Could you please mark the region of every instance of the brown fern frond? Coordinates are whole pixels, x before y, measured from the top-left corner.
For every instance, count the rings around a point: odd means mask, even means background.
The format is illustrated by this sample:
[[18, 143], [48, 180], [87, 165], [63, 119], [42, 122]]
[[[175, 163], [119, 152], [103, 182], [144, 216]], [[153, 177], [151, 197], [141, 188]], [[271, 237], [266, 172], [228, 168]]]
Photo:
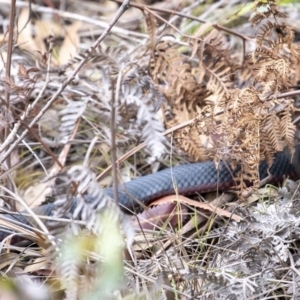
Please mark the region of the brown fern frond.
[[[223, 61], [229, 66], [233, 67], [234, 65], [233, 61], [229, 59], [230, 57], [230, 49], [223, 35], [217, 30], [213, 27], [209, 32], [208, 30], [210, 26], [203, 26], [204, 30], [199, 32], [203, 35], [197, 35], [196, 38], [191, 40], [190, 43], [193, 48], [193, 57], [195, 52], [197, 54], [199, 63], [199, 68], [201, 68], [203, 63], [210, 64], [213, 60], [216, 64], [219, 61]], [[199, 40], [200, 37], [200, 42]]]
[[[123, 46], [116, 47], [110, 46], [105, 49], [100, 46], [95, 49], [88, 50], [83, 53], [79, 54], [75, 57], [69, 60], [67, 63], [60, 67], [60, 72], [64, 72], [75, 64], [79, 62], [82, 58], [87, 57], [88, 60], [83, 69], [91, 69], [91, 65], [94, 68], [98, 66], [102, 69], [104, 65], [108, 68], [110, 68], [110, 72], [114, 74], [118, 73], [121, 62], [127, 59], [126, 54], [126, 50]], [[83, 71], [80, 72], [83, 73]]]
[[299, 69], [300, 63], [300, 46], [296, 44], [293, 43], [291, 47], [289, 48], [291, 52], [291, 58], [290, 56], [291, 65], [294, 66], [295, 70], [295, 77], [294, 75], [291, 79], [291, 83], [292, 85], [296, 85], [297, 84], [297, 80], [299, 80], [300, 76], [300, 67]]
[[279, 53], [283, 48], [286, 44], [286, 43], [280, 36], [277, 40], [273, 41], [268, 41], [269, 45], [272, 49], [274, 52], [275, 53]]
[[264, 42], [267, 41], [267, 37], [268, 38], [273, 34], [274, 34], [278, 26], [277, 24], [272, 22], [268, 20], [267, 20], [266, 24], [262, 25], [260, 29], [260, 31], [257, 35], [257, 42], [260, 48]]
[[285, 109], [281, 112], [279, 114], [281, 122], [280, 123], [280, 127], [282, 136], [284, 139], [289, 149], [293, 154], [294, 150], [295, 140], [295, 135], [297, 127], [296, 126], [293, 122], [293, 117], [294, 107], [293, 100], [291, 99], [286, 99], [285, 104], [286, 102], [286, 106]]
[[266, 89], [264, 87], [264, 93], [266, 92], [265, 91], [272, 86], [273, 88], [274, 89], [270, 91], [273, 93], [277, 90], [284, 89], [290, 86], [290, 81], [289, 81], [291, 66], [289, 61], [285, 59], [281, 58], [282, 59], [271, 60], [267, 61], [267, 60], [261, 64], [261, 68], [258, 71], [256, 80], [258, 81], [262, 81], [267, 83], [273, 81], [277, 83], [278, 84], [272, 85], [272, 84], [266, 87]]
[[181, 146], [180, 147], [179, 150], [184, 152], [188, 154], [190, 158], [194, 161], [204, 161], [209, 159], [208, 153], [208, 149], [206, 148], [210, 148], [214, 147], [212, 142], [211, 137], [205, 135], [201, 135], [191, 127], [188, 131], [183, 131], [180, 135], [180, 137], [177, 137], [177, 144]]
[[[210, 119], [204, 118], [205, 112], [207, 109], [203, 110], [196, 106], [198, 113], [196, 117], [194, 122], [187, 128], [180, 131], [174, 132], [174, 139], [176, 143], [177, 152], [181, 153], [188, 154], [190, 159], [194, 161], [203, 161], [207, 160], [209, 156], [209, 152], [208, 150], [214, 147], [213, 135], [211, 134], [216, 132], [216, 126], [212, 117]], [[190, 119], [195, 116], [187, 111], [189, 109], [179, 110], [172, 110], [175, 114], [172, 120], [168, 121], [168, 126], [172, 127], [185, 121]]]
[[271, 166], [272, 165], [274, 161], [274, 157], [276, 152], [273, 145], [269, 135], [267, 131], [263, 130], [261, 130], [260, 133], [260, 140], [263, 146], [261, 147], [260, 148], [260, 155], [261, 160], [266, 160], [269, 166]]
[[149, 35], [150, 41], [150, 46], [152, 59], [155, 59], [155, 46], [157, 43], [157, 34], [158, 24], [156, 19], [154, 15], [146, 11], [143, 11], [145, 17], [147, 29]]
[[[172, 53], [169, 44], [160, 43], [157, 47], [158, 57], [157, 61], [158, 67], [154, 70], [154, 74], [159, 73], [159, 78], [169, 83], [165, 91], [169, 99], [169, 104], [174, 106], [173, 113], [181, 112], [180, 115], [187, 119], [181, 118], [181, 123], [193, 118], [195, 113], [203, 113], [202, 109], [205, 109], [206, 105], [213, 104], [207, 113], [212, 116], [215, 108], [218, 107], [223, 95], [228, 95], [232, 87], [232, 78], [236, 65], [230, 55], [230, 49], [225, 40], [223, 35], [209, 24], [204, 24], [200, 28], [190, 40], [191, 52], [190, 60], [185, 59], [183, 55], [178, 52], [176, 45], [172, 46]], [[176, 133], [176, 139], [181, 150], [188, 153], [194, 160], [204, 156], [202, 150], [207, 148], [207, 139], [210, 133], [208, 128], [211, 125], [207, 119], [203, 124], [198, 120], [188, 131]], [[178, 124], [179, 120], [176, 116], [172, 123], [168, 122], [168, 126], [173, 126]], [[213, 140], [210, 136], [210, 148], [213, 144]], [[165, 54], [171, 54], [172, 60]], [[170, 102], [171, 98], [174, 101]], [[213, 122], [217, 122], [218, 118], [217, 119]], [[216, 123], [212, 125], [215, 127]]]
[[224, 93], [228, 94], [230, 87], [231, 89], [232, 83], [229, 79], [231, 68], [226, 66], [221, 62], [220, 63], [216, 65], [214, 64], [210, 64], [212, 65], [206, 67], [207, 72], [209, 75], [209, 79], [207, 83], [207, 89], [211, 91], [216, 94], [220, 95], [220, 98]]
[[271, 113], [266, 116], [266, 121], [264, 125], [264, 129], [268, 134], [273, 147], [276, 152], [281, 151], [284, 149], [285, 145], [282, 135], [280, 118], [274, 113]]
[[251, 18], [250, 20], [251, 22], [254, 26], [260, 23], [260, 22], [268, 17], [266, 14], [262, 13], [257, 11]]
[[[228, 91], [232, 86], [230, 78], [234, 72], [236, 66], [232, 59], [230, 59], [230, 48], [227, 46], [223, 36], [215, 28], [208, 32], [208, 33], [204, 31], [205, 35], [202, 37], [202, 41], [198, 44], [195, 40], [191, 42], [191, 44], [195, 50], [195, 45], [198, 45], [198, 50], [196, 53], [198, 58], [199, 68], [193, 68], [193, 72], [197, 77], [197, 82], [206, 82], [207, 88], [211, 92], [221, 98], [224, 93], [228, 93]], [[209, 27], [205, 27], [206, 31]]]
[[[269, 18], [272, 14], [275, 19], [280, 18], [287, 18], [287, 15], [281, 12], [279, 7], [276, 1], [274, 0], [269, 0], [263, 1], [265, 0], [260, 0], [255, 2], [255, 7], [254, 5], [255, 12], [251, 19], [250, 20], [253, 25], [257, 25], [259, 23], [263, 20]], [[262, 11], [261, 7], [262, 8], [264, 9]]]
[[176, 48], [169, 48], [169, 44], [161, 43], [157, 47], [157, 58], [155, 67], [153, 71], [153, 75], [156, 79], [166, 83], [167, 85], [165, 93], [168, 98], [174, 99], [174, 103], [178, 109], [181, 107], [183, 102], [185, 101], [190, 104], [186, 107], [190, 108], [195, 105], [195, 103], [199, 104], [197, 96], [201, 94], [201, 86], [199, 89], [199, 85], [195, 77], [192, 73], [191, 65], [187, 62], [186, 58], [180, 54]]
[[262, 0], [258, 0], [260, 1], [256, 1], [255, 4], [255, 8], [265, 7], [268, 8], [271, 6], [276, 6], [277, 4], [275, 0], [268, 0], [264, 1]]
[[292, 42], [294, 41], [295, 37], [295, 32], [293, 28], [284, 24], [278, 24], [276, 28], [275, 29], [277, 34], [279, 38], [289, 45], [289, 49], [290, 47]]
[[234, 74], [235, 86], [239, 87], [247, 85], [252, 84], [253, 80], [254, 77], [255, 79], [256, 72], [257, 72], [255, 64], [255, 53], [253, 52], [247, 55], [246, 59], [244, 59], [242, 65], [236, 68], [236, 72]]
[[[219, 137], [216, 144], [218, 150], [216, 158], [220, 159], [221, 158], [230, 161], [234, 165], [242, 164], [242, 169], [240, 175], [236, 178], [239, 188], [245, 188], [247, 181], [251, 180], [256, 188], [258, 185], [258, 167], [260, 159], [260, 142], [259, 129], [261, 116], [260, 112], [264, 104], [260, 100], [258, 92], [253, 88], [247, 88], [240, 92], [239, 95], [232, 94], [227, 100], [228, 110], [226, 110], [225, 117], [220, 118], [220, 124], [218, 129]], [[244, 155], [246, 151], [248, 154]]]
[[250, 57], [255, 57], [255, 62], [259, 62], [260, 61], [268, 58], [269, 59], [275, 59], [279, 58], [279, 56], [271, 50], [264, 48], [258, 48], [260, 47], [256, 48], [254, 52], [254, 56], [252, 56]]
[[263, 99], [265, 99], [271, 96], [271, 95], [276, 93], [278, 89], [278, 82], [275, 78], [274, 80], [270, 80], [263, 85], [262, 89], [261, 94], [263, 97]]
[[190, 59], [192, 59], [195, 55], [197, 53], [199, 59], [200, 65], [203, 60], [203, 52], [207, 41], [208, 42], [209, 42], [209, 38], [205, 38], [205, 33], [206, 35], [209, 30], [213, 30], [212, 28], [212, 24], [208, 23], [206, 23], [199, 26], [199, 29], [195, 32], [194, 37], [190, 42], [192, 46], [191, 54]]
[[289, 101], [288, 99], [278, 104], [273, 103], [274, 107], [264, 112], [263, 115], [264, 116], [261, 120], [260, 129], [261, 159], [266, 159], [270, 165], [273, 163], [274, 153], [278, 151], [282, 151], [287, 145], [292, 153], [294, 152], [294, 143], [296, 128], [292, 121], [292, 116], [294, 109], [293, 105], [293, 101]]

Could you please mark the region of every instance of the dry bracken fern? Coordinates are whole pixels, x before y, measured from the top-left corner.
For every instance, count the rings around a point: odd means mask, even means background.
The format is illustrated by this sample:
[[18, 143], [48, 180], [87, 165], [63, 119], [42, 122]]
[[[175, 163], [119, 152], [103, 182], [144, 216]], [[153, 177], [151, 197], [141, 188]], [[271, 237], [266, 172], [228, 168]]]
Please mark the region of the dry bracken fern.
[[[292, 84], [297, 82], [295, 75], [299, 73], [298, 48], [294, 44], [294, 31], [282, 21], [286, 15], [281, 13], [275, 1], [257, 1], [255, 8], [255, 14], [251, 20], [256, 27], [257, 47], [253, 52], [248, 54], [248, 59], [238, 62], [233, 54], [222, 33], [208, 23], [202, 25], [193, 37], [189, 37], [189, 44], [182, 52], [180, 43], [175, 40], [165, 39], [155, 45], [155, 64], [152, 72], [154, 80], [164, 87], [163, 91], [172, 109], [173, 117], [167, 121], [167, 126], [171, 127], [196, 118], [188, 128], [181, 131], [177, 131], [174, 136], [178, 148], [187, 153], [195, 160], [205, 159], [209, 156], [216, 160], [227, 160], [235, 165], [242, 164], [241, 176], [237, 179], [241, 188], [245, 188], [244, 182], [253, 182], [255, 187], [259, 185], [258, 170], [259, 162], [265, 159], [271, 164], [275, 153], [287, 147], [293, 152], [294, 138], [296, 127], [292, 121], [295, 110], [291, 98], [277, 100], [276, 96], [290, 88]], [[264, 6], [264, 13], [259, 12]], [[241, 86], [236, 86], [233, 83], [237, 83]], [[241, 79], [235, 79], [240, 75]]]

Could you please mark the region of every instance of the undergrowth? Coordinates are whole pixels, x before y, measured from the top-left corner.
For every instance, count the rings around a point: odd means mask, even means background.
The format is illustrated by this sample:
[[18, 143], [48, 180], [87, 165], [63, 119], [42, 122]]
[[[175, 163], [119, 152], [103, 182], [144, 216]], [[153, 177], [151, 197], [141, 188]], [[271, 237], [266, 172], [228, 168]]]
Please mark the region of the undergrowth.
[[[271, 165], [276, 153], [285, 149], [294, 154], [297, 134], [300, 50], [296, 37], [297, 29], [292, 27], [287, 15], [298, 5], [282, 7], [274, 0], [260, 0], [249, 3], [233, 1], [230, 9], [220, 1], [204, 3], [184, 1], [174, 8], [171, 2], [169, 9], [126, 2], [119, 6], [117, 0], [110, 2], [112, 13], [100, 11], [99, 4], [73, 2], [59, 5], [49, 0], [53, 7], [30, 3], [16, 3], [17, 13], [0, 8], [4, 20], [11, 21], [9, 27], [3, 26], [1, 53], [1, 168], [1, 208], [6, 214], [1, 217], [1, 225], [8, 233], [2, 241], [0, 295], [5, 299], [154, 299], [297, 299], [299, 295], [299, 196], [293, 182], [286, 188], [281, 190], [268, 202], [250, 203], [258, 200], [256, 192], [260, 186], [259, 163], [265, 160]], [[102, 187], [113, 186], [112, 191], [117, 190], [117, 185], [169, 165], [175, 165], [184, 161], [214, 160], [217, 166], [221, 160], [242, 168], [235, 179], [238, 200], [229, 204], [228, 195], [203, 203], [175, 195], [176, 204], [162, 212], [163, 206], [175, 201], [161, 200], [158, 216], [129, 217], [119, 208], [117, 193], [112, 192], [114, 202]], [[46, 202], [52, 215], [47, 218], [40, 215]], [[19, 211], [24, 216], [30, 216], [25, 225]], [[148, 226], [143, 218], [157, 224]]]

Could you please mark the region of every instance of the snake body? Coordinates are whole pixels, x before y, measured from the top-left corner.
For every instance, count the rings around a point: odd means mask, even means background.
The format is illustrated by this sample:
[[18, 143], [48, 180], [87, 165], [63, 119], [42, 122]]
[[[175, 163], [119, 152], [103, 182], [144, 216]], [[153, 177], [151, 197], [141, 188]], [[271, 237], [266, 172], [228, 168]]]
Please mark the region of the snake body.
[[[119, 203], [122, 209], [126, 212], [140, 212], [153, 201], [161, 197], [173, 194], [177, 192], [182, 195], [189, 195], [214, 191], [223, 191], [235, 185], [234, 177], [240, 169], [239, 167], [233, 171], [228, 164], [221, 163], [218, 169], [212, 161], [205, 162], [186, 164], [162, 170], [156, 173], [144, 176], [133, 180], [124, 184], [119, 187]], [[269, 168], [265, 160], [259, 165], [260, 179], [263, 179], [270, 175], [275, 183], [283, 179], [283, 177], [296, 177], [298, 166], [294, 166], [291, 162], [291, 155], [287, 151], [276, 153], [273, 165]], [[54, 208], [54, 204], [50, 203], [36, 208], [34, 211], [38, 214], [48, 216], [52, 215]], [[11, 219], [13, 218], [26, 225], [30, 224], [29, 220], [21, 214], [16, 216], [4, 214], [4, 216]], [[4, 239], [9, 233], [4, 228], [0, 228], [0, 241]], [[111, 187], [105, 190], [106, 195], [113, 198], [113, 191]], [[71, 206], [71, 214], [77, 206], [77, 200], [75, 197]], [[300, 156], [300, 150], [298, 147], [296, 151], [296, 157]], [[93, 198], [87, 197], [86, 202], [92, 202]]]

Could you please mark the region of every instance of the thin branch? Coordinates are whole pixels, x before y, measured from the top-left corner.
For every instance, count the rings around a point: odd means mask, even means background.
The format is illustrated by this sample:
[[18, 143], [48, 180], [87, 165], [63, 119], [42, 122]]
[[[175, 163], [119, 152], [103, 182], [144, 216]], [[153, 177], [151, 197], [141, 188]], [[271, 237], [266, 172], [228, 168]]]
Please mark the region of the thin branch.
[[[293, 91], [284, 93], [277, 95], [276, 94], [276, 99], [286, 98], [298, 95], [300, 94], [300, 90], [295, 90], [297, 91]], [[268, 100], [270, 100], [269, 98]]]

